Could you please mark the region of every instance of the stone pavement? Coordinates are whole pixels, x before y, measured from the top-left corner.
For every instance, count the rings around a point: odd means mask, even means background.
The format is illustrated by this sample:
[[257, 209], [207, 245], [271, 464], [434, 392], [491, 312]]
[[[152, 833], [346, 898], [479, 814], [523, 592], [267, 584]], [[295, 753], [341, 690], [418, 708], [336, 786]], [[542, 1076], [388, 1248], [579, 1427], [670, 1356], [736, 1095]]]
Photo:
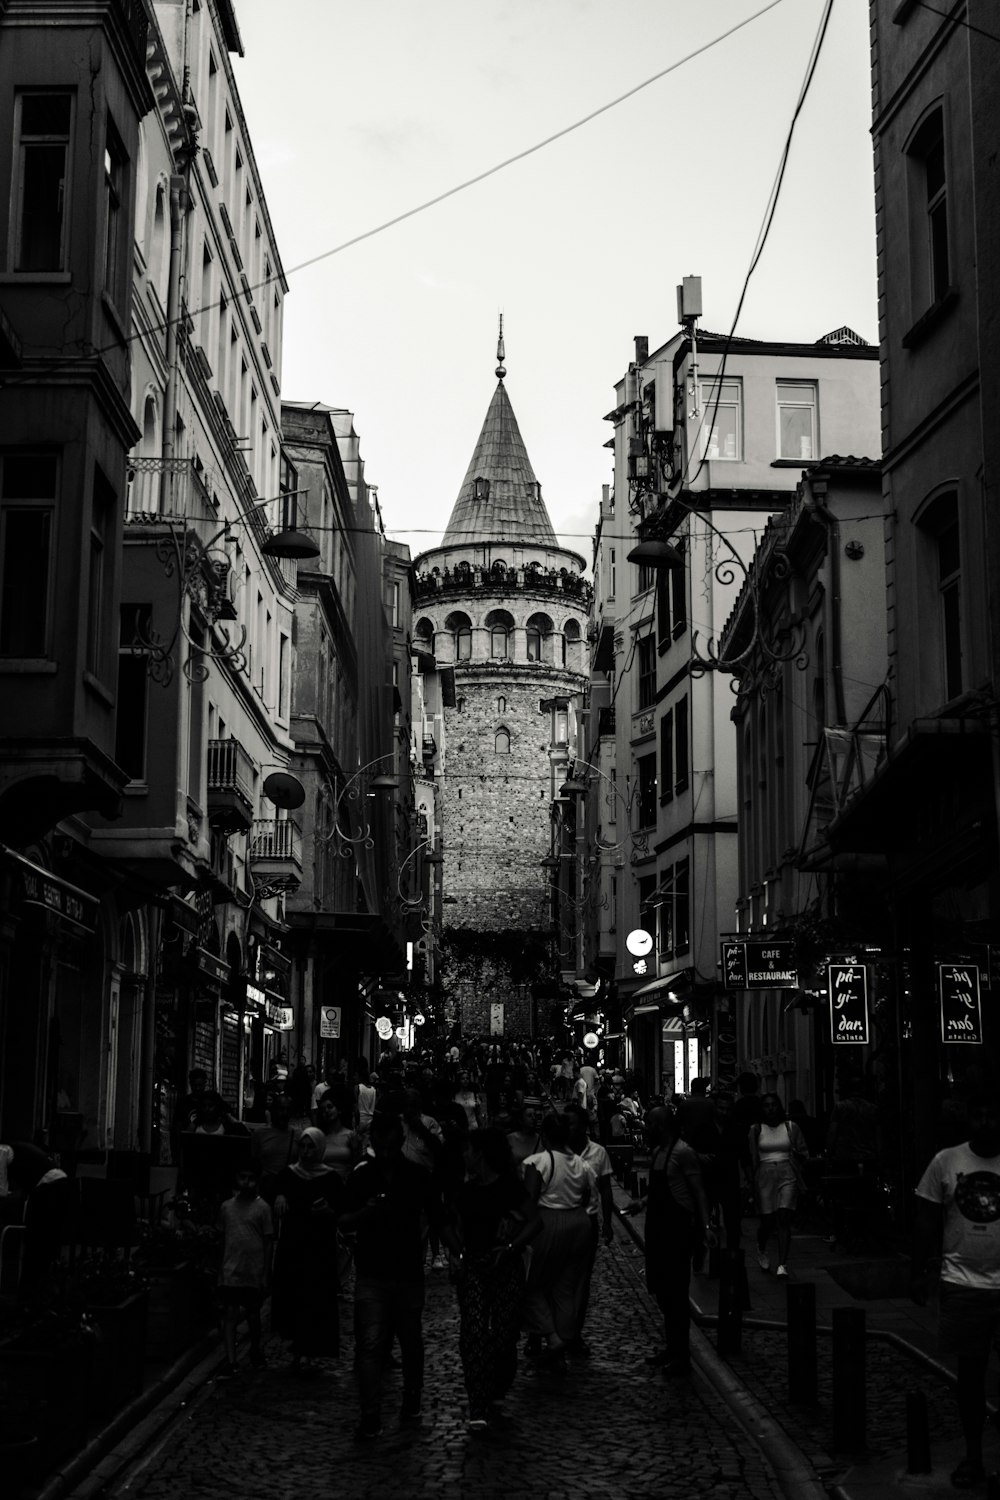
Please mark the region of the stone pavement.
[[343, 1304], [346, 1328], [342, 1358], [314, 1380], [291, 1376], [281, 1346], [271, 1341], [267, 1369], [205, 1385], [154, 1444], [98, 1489], [86, 1482], [72, 1493], [79, 1500], [180, 1500], [203, 1493], [219, 1500], [329, 1500], [330, 1495], [396, 1497], [474, 1496], [476, 1500], [576, 1500], [591, 1495], [617, 1500], [686, 1500], [704, 1495], [726, 1500], [775, 1500], [802, 1491], [789, 1488], [733, 1413], [733, 1407], [700, 1372], [689, 1382], [667, 1384], [643, 1365], [643, 1355], [656, 1345], [659, 1317], [640, 1280], [641, 1254], [618, 1224], [614, 1244], [599, 1250], [587, 1330], [593, 1356], [573, 1363], [566, 1378], [532, 1375], [522, 1366], [508, 1402], [508, 1422], [483, 1436], [469, 1435], [458, 1351], [458, 1321], [453, 1291], [445, 1272], [427, 1274], [425, 1419], [420, 1430], [399, 1430], [399, 1372], [387, 1373], [383, 1437], [361, 1448], [351, 1440], [358, 1407], [351, 1371], [350, 1304]]
[[[861, 1251], [850, 1254], [828, 1243], [819, 1233], [793, 1234], [788, 1282], [758, 1268], [754, 1220], [746, 1220], [742, 1229], [751, 1305], [745, 1316], [741, 1355], [727, 1358], [725, 1365], [767, 1409], [809, 1461], [816, 1474], [838, 1500], [885, 1500], [886, 1496], [952, 1497], [957, 1494], [948, 1477], [963, 1453], [954, 1388], [952, 1363], [937, 1356], [937, 1305], [917, 1307], [903, 1291], [907, 1281], [902, 1261]], [[862, 1454], [845, 1454], [832, 1451], [832, 1340], [828, 1332], [834, 1308], [862, 1307], [866, 1314], [867, 1443]], [[810, 1281], [816, 1289], [818, 1403], [810, 1409], [793, 1401], [787, 1371], [786, 1300], [789, 1282]], [[907, 1474], [906, 1392], [919, 1391], [925, 1395], [932, 1467], [930, 1474]], [[692, 1305], [714, 1346], [719, 1281], [705, 1274], [692, 1280]], [[985, 1439], [986, 1472], [1000, 1471], [1000, 1433], [988, 1423]], [[628, 1219], [628, 1226], [641, 1246], [644, 1215]], [[855, 1293], [879, 1286], [900, 1295], [861, 1296]], [[630, 1197], [615, 1184], [615, 1200], [622, 1207]]]

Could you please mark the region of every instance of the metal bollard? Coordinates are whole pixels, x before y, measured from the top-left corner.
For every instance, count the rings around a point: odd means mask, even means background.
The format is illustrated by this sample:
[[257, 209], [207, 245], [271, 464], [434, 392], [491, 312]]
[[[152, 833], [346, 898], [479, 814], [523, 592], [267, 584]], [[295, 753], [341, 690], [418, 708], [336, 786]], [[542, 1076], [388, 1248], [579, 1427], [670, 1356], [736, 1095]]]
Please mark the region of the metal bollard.
[[833, 1338], [832, 1363], [833, 1388], [832, 1395], [832, 1439], [834, 1452], [857, 1452], [866, 1447], [866, 1315], [864, 1309], [852, 1307], [833, 1308], [832, 1317]]
[[919, 1390], [910, 1390], [906, 1395], [907, 1470], [908, 1474], [924, 1474], [932, 1471], [926, 1394]]
[[719, 1252], [719, 1296], [718, 1307], [717, 1352], [722, 1357], [737, 1356], [741, 1353], [743, 1301], [742, 1288], [745, 1277], [744, 1256], [742, 1249], [726, 1249]]
[[786, 1310], [787, 1324], [789, 1399], [791, 1403], [815, 1407], [818, 1397], [816, 1329], [816, 1308], [815, 1285], [811, 1283], [788, 1282], [786, 1292]]

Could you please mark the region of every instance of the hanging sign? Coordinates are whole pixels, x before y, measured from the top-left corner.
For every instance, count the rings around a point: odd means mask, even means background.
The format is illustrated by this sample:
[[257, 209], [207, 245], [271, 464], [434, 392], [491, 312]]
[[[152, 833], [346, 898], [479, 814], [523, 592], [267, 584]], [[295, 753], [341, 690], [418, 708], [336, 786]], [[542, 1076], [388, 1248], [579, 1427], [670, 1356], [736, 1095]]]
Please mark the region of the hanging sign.
[[736, 943], [721, 944], [723, 981], [726, 988], [744, 990], [798, 988], [799, 978], [793, 943], [788, 941], [747, 940]]
[[320, 1039], [339, 1039], [341, 1030], [341, 1006], [322, 1006], [320, 1013]]
[[869, 1041], [869, 1025], [867, 979], [867, 968], [863, 965], [832, 963], [827, 966], [827, 984], [830, 1007], [831, 1041], [836, 1045], [867, 1045]]
[[268, 998], [267, 1005], [266, 1018], [268, 1023], [273, 1029], [281, 1031], [289, 1031], [294, 1029], [294, 1012], [292, 1006], [280, 1004]]
[[634, 956], [640, 958], [648, 955], [653, 946], [653, 936], [643, 928], [637, 928], [630, 932], [625, 939], [627, 951]]
[[502, 1036], [504, 1033], [504, 1007], [503, 1003], [494, 1002], [490, 1004], [490, 1034]]
[[589, 1050], [595, 1050], [599, 1045], [599, 1037], [595, 1032], [589, 1031], [583, 1037], [583, 1046]]
[[378, 1018], [375, 1024], [376, 1031], [380, 1039], [386, 1040], [393, 1035], [393, 1026], [392, 1021], [387, 1017], [383, 1016]]
[[982, 1026], [980, 996], [980, 971], [976, 965], [937, 964], [940, 1001], [942, 1038], [944, 1042], [982, 1045]]
[[722, 943], [721, 948], [721, 962], [724, 988], [728, 989], [743, 990], [747, 989], [747, 975], [746, 944], [740, 943]]

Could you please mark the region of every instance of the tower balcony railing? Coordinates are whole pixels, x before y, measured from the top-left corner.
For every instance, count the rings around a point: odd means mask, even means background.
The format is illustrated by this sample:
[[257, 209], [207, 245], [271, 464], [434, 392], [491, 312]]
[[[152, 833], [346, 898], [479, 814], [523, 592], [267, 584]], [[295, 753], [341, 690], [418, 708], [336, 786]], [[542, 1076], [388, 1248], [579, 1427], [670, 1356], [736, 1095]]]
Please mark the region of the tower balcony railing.
[[463, 594], [473, 592], [486, 592], [492, 594], [515, 593], [527, 591], [553, 592], [589, 604], [592, 594], [591, 584], [580, 575], [563, 568], [559, 569], [529, 565], [525, 567], [510, 568], [496, 563], [490, 568], [459, 564], [453, 569], [447, 566], [420, 574], [416, 578], [416, 598], [426, 599], [445, 594]]

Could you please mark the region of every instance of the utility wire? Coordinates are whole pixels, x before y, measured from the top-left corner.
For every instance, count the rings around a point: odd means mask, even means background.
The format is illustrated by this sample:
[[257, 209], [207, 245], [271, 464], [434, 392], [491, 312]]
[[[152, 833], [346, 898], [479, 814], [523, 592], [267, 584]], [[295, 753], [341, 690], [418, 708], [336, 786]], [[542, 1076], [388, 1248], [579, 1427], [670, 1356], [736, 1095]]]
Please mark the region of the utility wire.
[[917, 4], [922, 8], [959, 26], [963, 27], [969, 31], [1000, 43], [1000, 35], [983, 29], [947, 12], [938, 9], [922, 0], [917, 0]]
[[[762, 256], [774, 219], [789, 159], [796, 124], [803, 108], [814, 76], [832, 12], [833, 0], [827, 0], [824, 9], [810, 55], [804, 79], [789, 127], [771, 192], [723, 351], [722, 361], [714, 383], [714, 404], [708, 429], [709, 435], [713, 431], [721, 398], [727, 360], [752, 276]], [[679, 488], [693, 484], [700, 474], [707, 460], [707, 445], [693, 476], [689, 480], [685, 469]], [[704, 426], [704, 414], [698, 431]]]
[[[297, 263], [283, 272], [286, 278], [345, 251], [437, 205], [540, 151], [584, 126], [720, 44], [781, 4], [784, 0], [770, 0], [763, 7], [613, 99], [539, 141], [425, 201], [339, 244]], [[91, 351], [98, 355], [120, 348], [122, 344], [168, 328], [204, 311], [203, 307], [187, 308], [174, 319], [151, 323], [119, 340]], [[279, 272], [250, 285], [250, 291], [257, 291], [280, 279]], [[16, 379], [5, 378], [4, 384], [17, 384]]]

